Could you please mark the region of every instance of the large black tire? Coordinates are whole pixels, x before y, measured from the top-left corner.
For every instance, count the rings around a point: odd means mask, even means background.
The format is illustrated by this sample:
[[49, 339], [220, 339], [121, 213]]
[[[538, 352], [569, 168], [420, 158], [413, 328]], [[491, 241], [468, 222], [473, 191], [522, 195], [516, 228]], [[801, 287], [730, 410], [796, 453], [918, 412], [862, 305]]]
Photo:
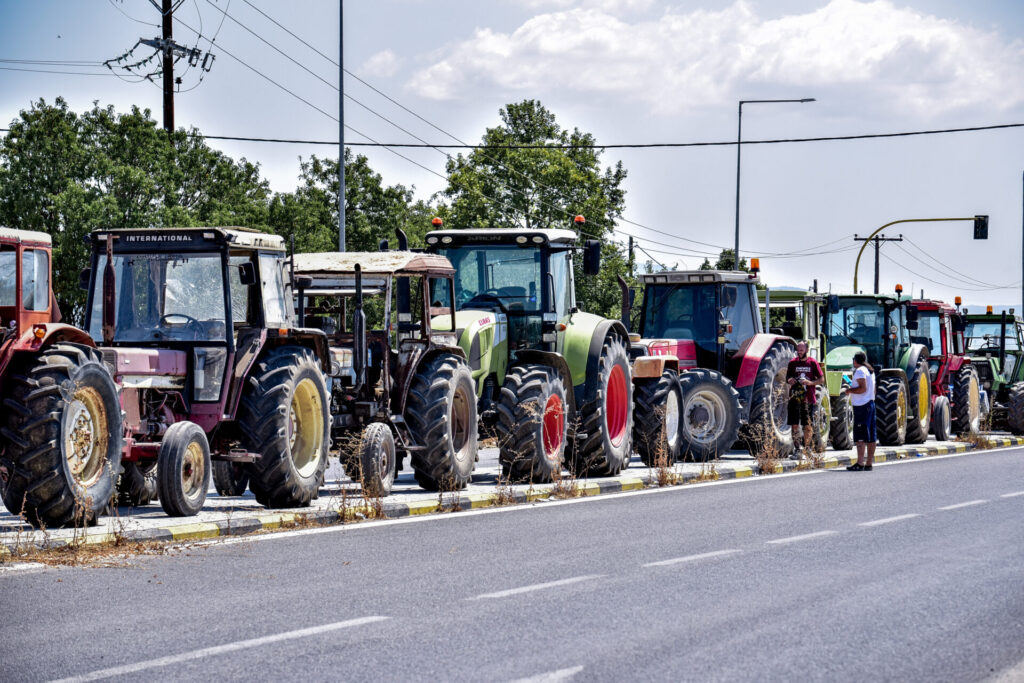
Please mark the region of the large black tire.
[[568, 433], [568, 413], [564, 383], [557, 371], [550, 366], [531, 364], [513, 366], [507, 373], [496, 408], [499, 417], [496, 426], [499, 448], [499, 459], [504, 477], [514, 482], [549, 483], [561, 472]]
[[157, 479], [157, 464], [155, 460], [131, 462], [123, 462], [123, 471], [118, 481], [118, 505], [138, 507], [147, 505], [158, 498]]
[[876, 410], [876, 422], [878, 442], [885, 446], [899, 446], [905, 444], [907, 431], [908, 393], [905, 383], [901, 377], [890, 375], [879, 377], [877, 386], [875, 402]]
[[470, 481], [477, 457], [478, 445], [478, 421], [475, 388], [470, 369], [464, 360], [455, 354], [441, 353], [420, 364], [411, 383], [405, 410], [405, 419], [418, 444], [424, 448], [412, 452], [411, 463], [416, 481], [426, 490], [435, 491], [461, 490]]
[[634, 411], [633, 438], [634, 446], [644, 464], [651, 467], [673, 464], [679, 458], [681, 441], [680, 428], [680, 419], [682, 403], [678, 375], [672, 371], [665, 371], [659, 379], [634, 380]]
[[976, 369], [970, 365], [965, 365], [958, 371], [954, 380], [952, 403], [952, 412], [953, 430], [959, 436], [979, 433], [981, 429], [981, 417], [980, 384]]
[[211, 463], [209, 445], [205, 432], [195, 423], [184, 421], [170, 426], [163, 437], [157, 461], [157, 484], [161, 506], [167, 515], [174, 517], [194, 516], [202, 510], [211, 480]]
[[684, 370], [679, 377], [681, 393], [680, 448], [681, 458], [703, 462], [716, 458], [725, 453], [739, 439], [741, 406], [739, 395], [732, 382], [716, 371], [704, 369]]
[[212, 463], [212, 472], [214, 485], [218, 495], [235, 497], [244, 495], [248, 487], [249, 475], [244, 464], [225, 460], [217, 460]]
[[390, 495], [396, 474], [397, 453], [394, 437], [389, 426], [383, 423], [377, 422], [367, 425], [362, 434], [355, 452], [346, 456], [342, 462], [347, 475], [354, 481], [361, 484], [364, 497], [384, 497]]
[[755, 456], [762, 453], [771, 453], [777, 457], [785, 457], [793, 452], [794, 444], [792, 434], [787, 424], [788, 392], [786, 377], [789, 361], [796, 355], [795, 347], [786, 341], [774, 345], [762, 358], [752, 387], [748, 422], [740, 432], [749, 452]]
[[944, 396], [937, 396], [932, 407], [932, 432], [937, 441], [949, 441], [951, 432], [951, 421], [950, 404], [948, 398]]
[[913, 444], [924, 443], [927, 439], [930, 429], [931, 415], [931, 384], [927, 359], [921, 358], [909, 379], [908, 410], [906, 436], [906, 443]]
[[832, 405], [832, 414], [830, 428], [830, 434], [833, 450], [848, 450], [854, 447], [853, 436], [853, 408], [850, 396], [842, 392], [835, 400]]
[[316, 495], [326, 467], [330, 440], [327, 390], [319, 364], [311, 350], [305, 347], [285, 346], [270, 351], [261, 359], [247, 381], [239, 409], [238, 422], [240, 440], [247, 450], [262, 456], [246, 467], [250, 477], [249, 486], [258, 501], [268, 508], [307, 507]]
[[1015, 435], [1024, 435], [1024, 382], [1014, 383], [1009, 389], [1007, 410], [1008, 418], [1007, 418], [1009, 430]]
[[6, 483], [2, 488], [4, 504], [12, 514], [22, 514], [34, 526], [54, 527], [94, 523], [115, 497], [122, 450], [122, 420], [117, 389], [97, 351], [89, 347], [60, 342], [38, 354], [16, 358], [5, 380], [0, 435], [0, 465], [6, 472]]
[[618, 336], [610, 335], [605, 338], [597, 365], [597, 373], [591, 394], [583, 396], [577, 407], [578, 420], [569, 447], [568, 465], [574, 474], [604, 477], [617, 475], [628, 466], [632, 455], [633, 391], [630, 366], [626, 343]]

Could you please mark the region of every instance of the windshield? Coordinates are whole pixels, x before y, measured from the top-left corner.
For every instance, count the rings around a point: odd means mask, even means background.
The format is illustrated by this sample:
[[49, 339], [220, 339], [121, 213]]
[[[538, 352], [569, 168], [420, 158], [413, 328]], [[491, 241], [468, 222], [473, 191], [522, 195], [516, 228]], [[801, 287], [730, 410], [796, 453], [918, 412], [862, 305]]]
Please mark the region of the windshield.
[[692, 339], [699, 346], [712, 349], [717, 345], [716, 334], [718, 317], [716, 303], [716, 284], [705, 285], [649, 285], [645, 291], [644, 315], [642, 333], [645, 338]]
[[[1001, 322], [969, 322], [966, 329], [967, 347], [968, 351], [987, 350], [998, 350], [1000, 344]], [[1017, 339], [1014, 334], [1013, 321], [1009, 320], [1006, 326], [1006, 350], [1019, 350]]]
[[942, 342], [942, 322], [937, 311], [921, 311], [919, 315], [917, 330], [909, 331], [910, 343], [921, 344], [928, 348], [930, 355], [935, 356], [943, 355]]
[[0, 252], [0, 306], [11, 307], [16, 306], [16, 253], [13, 249], [9, 250], [5, 249]]
[[[222, 261], [218, 253], [202, 253], [185, 256], [170, 254], [135, 254], [114, 256], [116, 319], [114, 341], [125, 342], [164, 341], [225, 341], [227, 336]], [[106, 267], [106, 255], [100, 255], [93, 280], [92, 305], [89, 320], [89, 332], [96, 341], [102, 340], [102, 306], [103, 274]]]
[[456, 270], [455, 281], [456, 305], [460, 310], [475, 299], [482, 302], [499, 300], [508, 312], [539, 312], [541, 308], [541, 264], [542, 250], [535, 248], [522, 248], [510, 245], [479, 245], [437, 250], [439, 254], [448, 258]]

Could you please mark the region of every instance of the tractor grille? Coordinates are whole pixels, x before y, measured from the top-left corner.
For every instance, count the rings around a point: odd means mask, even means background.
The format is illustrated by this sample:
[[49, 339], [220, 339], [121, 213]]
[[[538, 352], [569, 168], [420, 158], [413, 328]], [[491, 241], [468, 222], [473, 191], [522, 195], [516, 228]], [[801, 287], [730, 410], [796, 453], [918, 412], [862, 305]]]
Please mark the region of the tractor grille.
[[993, 380], [992, 368], [989, 362], [984, 362], [980, 363], [971, 363], [976, 370], [981, 384], [984, 389], [989, 390], [991, 389]]

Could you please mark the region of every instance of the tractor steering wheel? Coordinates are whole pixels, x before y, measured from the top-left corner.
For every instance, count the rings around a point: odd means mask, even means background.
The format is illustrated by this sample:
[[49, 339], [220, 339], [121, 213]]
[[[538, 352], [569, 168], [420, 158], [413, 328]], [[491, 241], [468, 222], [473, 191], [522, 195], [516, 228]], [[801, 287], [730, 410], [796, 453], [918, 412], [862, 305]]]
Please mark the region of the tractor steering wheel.
[[197, 339], [205, 335], [205, 330], [199, 320], [183, 313], [169, 313], [161, 316], [160, 321], [160, 326], [173, 326], [173, 323], [169, 322], [169, 318], [181, 318], [185, 319], [185, 327], [192, 329], [195, 334]]
[[488, 303], [496, 303], [502, 312], [507, 314], [508, 312], [506, 307], [500, 296], [490, 293], [497, 290], [486, 290], [485, 292], [479, 293], [474, 296], [465, 303], [464, 306], [470, 306], [473, 302]]

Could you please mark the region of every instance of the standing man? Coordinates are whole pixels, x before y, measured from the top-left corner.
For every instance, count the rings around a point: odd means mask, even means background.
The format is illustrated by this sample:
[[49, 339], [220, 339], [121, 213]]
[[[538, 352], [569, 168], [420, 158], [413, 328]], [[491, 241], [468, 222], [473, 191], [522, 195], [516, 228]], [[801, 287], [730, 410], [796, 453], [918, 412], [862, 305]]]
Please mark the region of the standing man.
[[[805, 452], [811, 452], [814, 448], [813, 420], [817, 404], [816, 387], [822, 384], [824, 376], [818, 361], [808, 355], [808, 343], [804, 340], [797, 343], [797, 357], [790, 361], [787, 371], [787, 382], [790, 386], [790, 398], [788, 406], [788, 421], [796, 449], [791, 458], [799, 460], [802, 456], [801, 441]], [[798, 441], [797, 436], [802, 425], [802, 439]]]
[[851, 395], [854, 414], [854, 435], [858, 456], [857, 463], [846, 468], [851, 471], [872, 471], [876, 442], [875, 407], [875, 378], [873, 369], [867, 362], [865, 352], [857, 352], [853, 358], [854, 376], [846, 392]]

